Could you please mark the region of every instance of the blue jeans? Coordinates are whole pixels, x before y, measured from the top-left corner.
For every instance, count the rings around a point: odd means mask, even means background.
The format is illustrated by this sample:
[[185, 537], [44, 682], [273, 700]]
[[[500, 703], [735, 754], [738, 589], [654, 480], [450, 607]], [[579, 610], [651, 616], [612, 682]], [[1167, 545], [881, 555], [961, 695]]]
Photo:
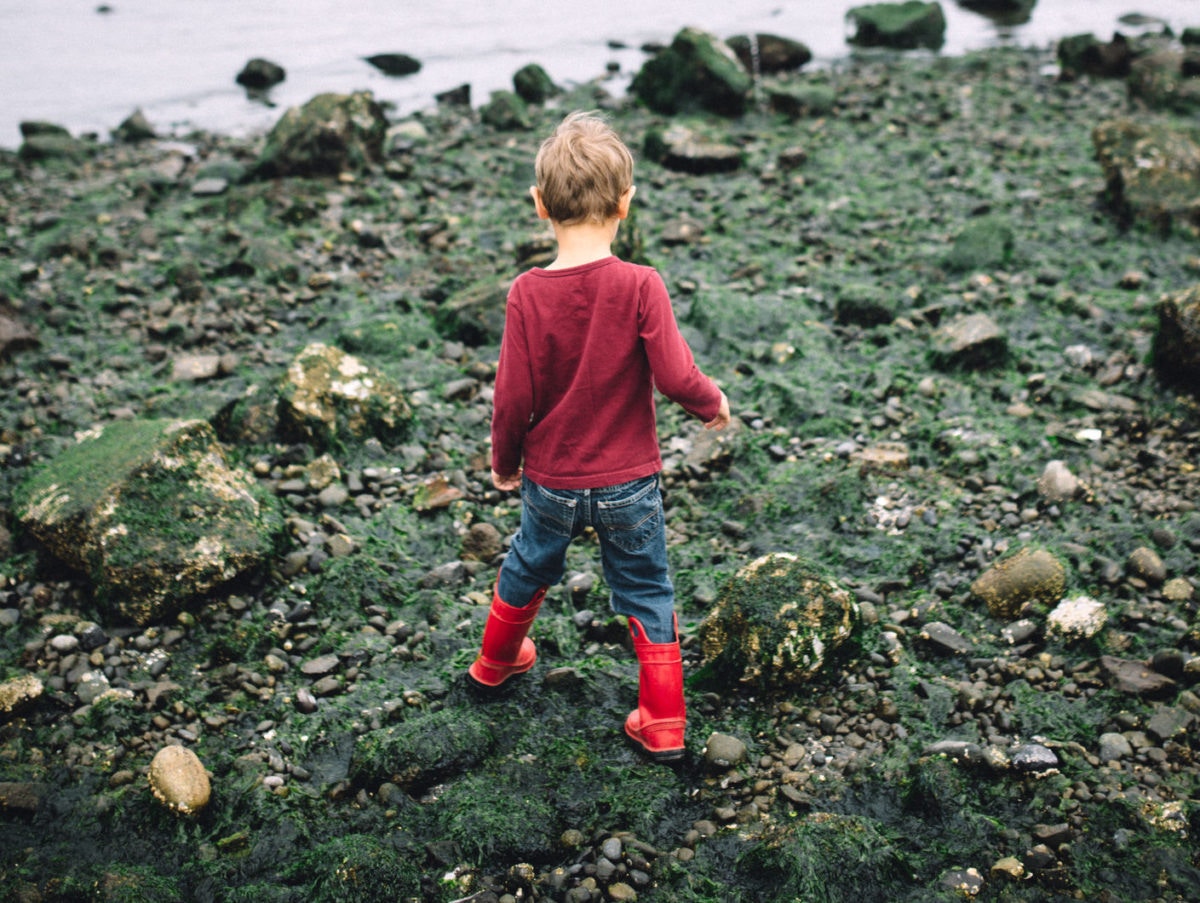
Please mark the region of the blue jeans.
[[523, 608], [541, 587], [556, 585], [564, 576], [567, 546], [590, 525], [599, 537], [603, 573], [611, 592], [611, 608], [618, 614], [639, 619], [651, 643], [674, 642], [674, 589], [668, 573], [664, 510], [657, 474], [622, 484], [596, 489], [571, 490], [549, 489], [523, 477], [521, 523], [499, 574], [498, 594], [507, 604]]

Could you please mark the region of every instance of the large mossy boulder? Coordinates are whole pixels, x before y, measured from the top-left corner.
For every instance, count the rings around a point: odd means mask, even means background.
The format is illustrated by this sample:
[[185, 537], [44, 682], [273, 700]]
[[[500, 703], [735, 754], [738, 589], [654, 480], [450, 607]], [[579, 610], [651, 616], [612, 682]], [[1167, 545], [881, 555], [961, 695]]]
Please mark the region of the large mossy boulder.
[[669, 47], [649, 59], [634, 77], [631, 84], [632, 93], [655, 112], [671, 115], [683, 112], [705, 111], [732, 117], [741, 116], [747, 108], [753, 87], [752, 78], [729, 45], [709, 33], [693, 28], [685, 28], [677, 34]]
[[368, 732], [358, 737], [350, 765], [350, 777], [355, 784], [375, 790], [383, 783], [392, 783], [409, 792], [421, 790], [473, 767], [486, 757], [494, 744], [493, 733], [485, 721], [462, 711], [444, 709], [393, 725]]
[[1153, 348], [1153, 361], [1156, 371], [1165, 381], [1179, 385], [1196, 394], [1200, 394], [1200, 284], [1164, 297], [1158, 306], [1159, 324]]
[[336, 347], [314, 342], [305, 348], [293, 361], [279, 384], [278, 395], [278, 428], [281, 438], [306, 442], [321, 450], [353, 444], [372, 437], [385, 441], [402, 439], [407, 434], [413, 415], [401, 389], [385, 375]]
[[1200, 80], [1195, 73], [1196, 63], [1194, 55], [1169, 49], [1163, 49], [1140, 56], [1131, 63], [1127, 82], [1130, 96], [1154, 110], [1175, 113], [1182, 116], [1194, 116], [1200, 113]]
[[1124, 225], [1128, 225], [1135, 221], [1143, 221], [1165, 233], [1178, 226], [1194, 235], [1200, 233], [1200, 127], [1159, 121], [1137, 121], [1130, 119], [1113, 119], [1101, 123], [1093, 130], [1092, 139], [1105, 180], [1107, 202]]
[[945, 261], [946, 268], [956, 272], [978, 272], [1007, 267], [1012, 263], [1016, 242], [1015, 230], [1007, 216], [991, 215], [972, 220], [956, 235]]
[[1054, 606], [1062, 600], [1066, 578], [1065, 568], [1053, 554], [1045, 550], [1024, 548], [994, 564], [971, 584], [971, 594], [984, 601], [993, 617], [1011, 619], [1021, 616], [1032, 605]]
[[699, 634], [705, 659], [718, 673], [731, 675], [745, 684], [762, 687], [789, 687], [809, 681], [825, 664], [830, 654], [850, 638], [859, 624], [859, 609], [851, 593], [823, 574], [811, 563], [791, 553], [774, 553], [761, 557], [739, 570], [723, 589], [718, 601], [700, 625]]
[[293, 107], [284, 114], [268, 134], [264, 148], [250, 174], [252, 178], [271, 178], [293, 176], [333, 176], [362, 170], [381, 161], [388, 124], [383, 108], [368, 90], [347, 95], [331, 93], [317, 95], [301, 107]]
[[864, 47], [884, 47], [896, 49], [939, 49], [944, 44], [946, 24], [943, 8], [938, 2], [927, 3], [919, 0], [899, 3], [882, 3], [853, 7], [845, 14], [856, 30], [849, 43]]
[[39, 469], [13, 493], [17, 514], [24, 527], [61, 561], [90, 577], [97, 600], [120, 619], [142, 625], [164, 620], [187, 604], [263, 563], [273, 551], [283, 523], [271, 497], [261, 492], [250, 474], [231, 465], [210, 424], [197, 420], [121, 421], [91, 432]]

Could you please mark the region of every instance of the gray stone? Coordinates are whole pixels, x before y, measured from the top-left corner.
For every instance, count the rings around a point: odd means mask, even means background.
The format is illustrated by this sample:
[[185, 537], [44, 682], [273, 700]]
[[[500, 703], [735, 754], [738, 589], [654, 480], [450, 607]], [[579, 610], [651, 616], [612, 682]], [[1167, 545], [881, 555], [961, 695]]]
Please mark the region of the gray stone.
[[938, 651], [945, 654], [965, 654], [973, 649], [973, 644], [952, 627], [944, 622], [934, 621], [925, 625], [920, 634], [921, 638]]
[[1132, 746], [1123, 734], [1114, 732], [1106, 732], [1099, 737], [1097, 754], [1102, 762], [1119, 761], [1133, 757]]
[[1196, 721], [1196, 716], [1181, 707], [1167, 706], [1157, 707], [1146, 726], [1146, 732], [1160, 744], [1186, 734]]
[[711, 767], [722, 769], [727, 769], [735, 767], [745, 761], [747, 754], [746, 744], [738, 738], [729, 735], [718, 733], [712, 733], [708, 739], [704, 754], [706, 763]]
[[1027, 772], [1043, 772], [1058, 767], [1059, 761], [1054, 752], [1048, 748], [1039, 744], [1026, 744], [1017, 748], [1011, 755], [1011, 762], [1014, 769]]
[[1123, 659], [1110, 655], [1105, 655], [1100, 658], [1101, 669], [1111, 685], [1120, 692], [1150, 698], [1163, 698], [1172, 694], [1177, 686], [1176, 681], [1151, 669], [1143, 662]]
[[1078, 478], [1072, 473], [1064, 462], [1060, 460], [1052, 460], [1046, 466], [1037, 484], [1039, 495], [1048, 502], [1059, 503], [1073, 499], [1079, 491], [1080, 486]]

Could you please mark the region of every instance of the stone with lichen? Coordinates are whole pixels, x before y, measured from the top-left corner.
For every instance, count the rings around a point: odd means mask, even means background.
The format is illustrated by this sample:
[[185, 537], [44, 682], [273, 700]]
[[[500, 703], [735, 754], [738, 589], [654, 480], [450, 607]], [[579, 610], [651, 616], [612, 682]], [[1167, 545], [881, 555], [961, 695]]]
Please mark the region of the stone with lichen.
[[985, 602], [993, 617], [1008, 619], [1017, 618], [1035, 603], [1054, 605], [1062, 598], [1065, 585], [1065, 569], [1055, 556], [1046, 551], [1026, 548], [996, 563], [972, 583], [971, 593]]
[[23, 525], [53, 557], [90, 578], [97, 601], [118, 618], [143, 625], [164, 619], [190, 602], [260, 565], [271, 553], [283, 526], [273, 499], [259, 489], [252, 475], [230, 463], [211, 426], [202, 420], [137, 420], [116, 422], [82, 435], [78, 442], [35, 471], [15, 492], [16, 511]]
[[851, 637], [860, 622], [858, 606], [850, 592], [822, 573], [811, 563], [791, 553], [772, 553], [743, 566], [725, 586], [714, 607], [701, 624], [699, 632], [705, 659], [721, 671], [731, 673], [744, 683], [759, 686], [790, 686], [810, 680], [825, 664], [830, 654]]

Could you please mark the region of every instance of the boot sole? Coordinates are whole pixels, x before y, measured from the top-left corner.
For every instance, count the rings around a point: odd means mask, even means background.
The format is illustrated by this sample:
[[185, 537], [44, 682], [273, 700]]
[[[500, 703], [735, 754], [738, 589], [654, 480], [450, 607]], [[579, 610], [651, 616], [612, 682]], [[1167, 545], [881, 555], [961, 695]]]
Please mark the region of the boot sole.
[[464, 675], [467, 687], [479, 694], [485, 696], [496, 696], [511, 688], [511, 680], [529, 672], [527, 670], [512, 673], [496, 684], [489, 684], [481, 682], [467, 671]]

